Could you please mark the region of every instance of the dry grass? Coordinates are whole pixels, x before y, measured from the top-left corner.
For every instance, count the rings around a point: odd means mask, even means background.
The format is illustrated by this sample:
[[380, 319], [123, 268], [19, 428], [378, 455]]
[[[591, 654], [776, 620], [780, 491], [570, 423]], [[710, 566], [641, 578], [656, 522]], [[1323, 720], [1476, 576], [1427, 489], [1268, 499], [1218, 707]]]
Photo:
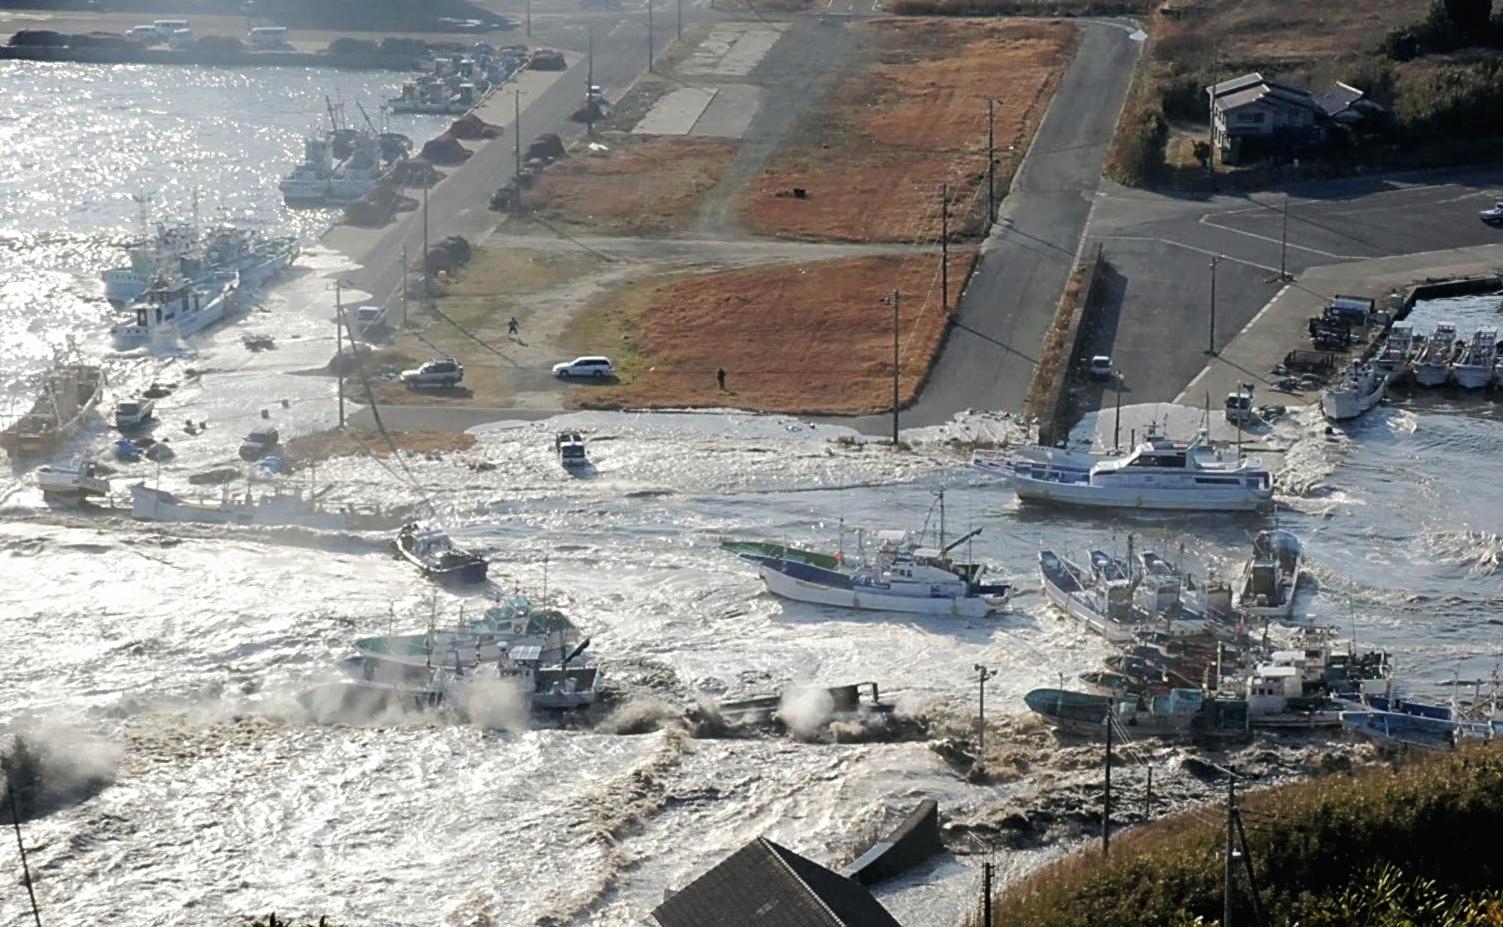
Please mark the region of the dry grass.
[[[743, 221], [755, 231], [796, 237], [861, 241], [933, 240], [941, 233], [940, 185], [951, 185], [951, 234], [969, 235], [980, 231], [985, 215], [987, 98], [997, 98], [994, 115], [999, 197], [1028, 145], [1065, 68], [1077, 31], [1062, 23], [983, 20], [892, 20], [852, 26], [868, 32], [868, 59], [834, 88], [824, 104], [805, 116], [794, 137], [740, 196]], [[809, 191], [804, 200], [787, 195], [795, 187]]]
[[389, 440], [379, 432], [354, 429], [337, 430], [332, 429], [291, 438], [285, 444], [285, 458], [291, 466], [296, 467], [337, 457], [370, 454], [383, 458], [391, 456], [391, 445], [395, 444], [399, 450], [416, 453], [465, 451], [475, 445], [475, 436], [460, 432], [418, 432], [392, 433]]
[[[626, 340], [620, 385], [602, 387], [580, 403], [589, 407], [697, 407], [718, 406], [800, 413], [865, 413], [891, 408], [892, 314], [882, 301], [895, 287], [903, 292], [901, 323], [901, 402], [910, 403], [922, 386], [947, 329], [949, 314], [940, 310], [936, 256], [904, 255], [764, 267], [640, 284], [612, 296], [577, 325], [607, 338], [614, 329]], [[975, 257], [971, 251], [951, 255], [952, 302]], [[723, 367], [728, 373], [726, 392], [718, 390], [714, 372]]]
[[525, 204], [544, 218], [578, 233], [617, 235], [664, 236], [684, 231], [697, 214], [702, 196], [717, 184], [738, 147], [734, 141], [699, 137], [611, 135], [601, 137], [610, 150], [601, 153], [580, 149], [576, 156], [552, 164], [525, 195]]
[[1039, 365], [1031, 382], [1026, 401], [1027, 414], [1037, 417], [1045, 414], [1042, 408], [1056, 383], [1065, 373], [1070, 359], [1067, 340], [1071, 320], [1079, 310], [1084, 296], [1082, 292], [1088, 265], [1082, 263], [1077, 266], [1068, 280], [1066, 288], [1058, 305], [1055, 318], [1045, 336]]

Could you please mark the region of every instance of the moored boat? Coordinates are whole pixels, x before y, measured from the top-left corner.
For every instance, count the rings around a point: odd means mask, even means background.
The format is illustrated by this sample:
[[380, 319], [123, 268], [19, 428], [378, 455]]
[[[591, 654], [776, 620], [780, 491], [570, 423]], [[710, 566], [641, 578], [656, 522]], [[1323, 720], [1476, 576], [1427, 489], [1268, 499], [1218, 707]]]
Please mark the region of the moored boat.
[[111, 328], [112, 342], [117, 350], [126, 350], [154, 342], [159, 336], [168, 335], [183, 337], [203, 330], [222, 320], [234, 310], [239, 284], [238, 273], [228, 272], [197, 281], [183, 281], [169, 287], [150, 291], [133, 306], [135, 314], [134, 322], [117, 324]]
[[1396, 322], [1391, 327], [1372, 363], [1380, 370], [1396, 374], [1403, 371], [1417, 345], [1412, 325], [1407, 322]]
[[1451, 364], [1456, 350], [1456, 329], [1454, 324], [1442, 321], [1427, 338], [1423, 347], [1414, 358], [1411, 365], [1416, 383], [1426, 386], [1440, 386], [1449, 380]]
[[416, 522], [403, 525], [392, 544], [395, 555], [413, 564], [427, 577], [441, 582], [466, 584], [483, 582], [487, 577], [488, 562], [479, 555], [456, 547], [445, 533], [437, 529], [425, 528]]
[[1492, 327], [1481, 327], [1474, 332], [1472, 338], [1458, 354], [1451, 368], [1451, 377], [1457, 385], [1465, 389], [1479, 389], [1488, 386], [1493, 380], [1495, 364], [1497, 360], [1497, 329]]
[[1273, 496], [1273, 478], [1271, 472], [1246, 460], [1226, 461], [1208, 447], [1203, 429], [1194, 441], [1183, 445], [1155, 435], [1123, 457], [1093, 459], [1043, 448], [1008, 456], [976, 451], [971, 466], [981, 471], [1001, 478], [1014, 489], [1020, 500], [1096, 507], [1204, 511], [1255, 511], [1269, 506]]

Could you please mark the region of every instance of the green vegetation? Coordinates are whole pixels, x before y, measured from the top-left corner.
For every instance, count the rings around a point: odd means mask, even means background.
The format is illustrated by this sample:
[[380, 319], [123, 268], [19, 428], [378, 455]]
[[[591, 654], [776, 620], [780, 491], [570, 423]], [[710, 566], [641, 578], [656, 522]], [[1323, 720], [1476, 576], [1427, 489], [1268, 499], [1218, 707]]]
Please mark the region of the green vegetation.
[[[1503, 748], [1480, 745], [1449, 755], [1406, 764], [1397, 769], [1372, 768], [1353, 775], [1335, 775], [1250, 793], [1240, 800], [1262, 905], [1273, 927], [1465, 927], [1503, 924], [1503, 855], [1493, 847], [1503, 821]], [[1017, 884], [1001, 897], [997, 922], [1016, 927], [1207, 927], [1220, 921], [1225, 833], [1213, 812], [1175, 816], [1114, 837], [1110, 863], [1088, 849], [1058, 862]], [[1240, 921], [1253, 923], [1253, 901], [1241, 871], [1234, 883], [1234, 908]]]

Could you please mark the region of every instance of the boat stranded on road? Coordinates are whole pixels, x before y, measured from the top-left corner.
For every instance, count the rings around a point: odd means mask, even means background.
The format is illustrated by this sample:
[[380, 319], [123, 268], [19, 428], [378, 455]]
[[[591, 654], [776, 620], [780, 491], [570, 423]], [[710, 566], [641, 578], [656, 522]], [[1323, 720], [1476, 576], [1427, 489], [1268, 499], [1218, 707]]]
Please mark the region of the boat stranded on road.
[[1161, 436], [1151, 436], [1126, 457], [1102, 458], [1038, 446], [1012, 456], [977, 451], [971, 460], [974, 468], [1007, 481], [1022, 501], [1114, 508], [1219, 511], [1256, 511], [1269, 507], [1273, 496], [1273, 478], [1271, 472], [1247, 460], [1226, 461], [1208, 446], [1204, 429], [1194, 441], [1181, 445]]

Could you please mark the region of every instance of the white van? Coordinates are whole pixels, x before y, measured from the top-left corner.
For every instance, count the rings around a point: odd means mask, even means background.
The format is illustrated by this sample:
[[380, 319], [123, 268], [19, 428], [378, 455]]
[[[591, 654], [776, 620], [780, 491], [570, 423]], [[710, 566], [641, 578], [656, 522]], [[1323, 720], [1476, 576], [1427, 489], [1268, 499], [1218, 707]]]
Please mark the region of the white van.
[[189, 29], [184, 28], [175, 30], [167, 35], [167, 41], [170, 48], [184, 48], [192, 46], [195, 40], [193, 34]]
[[165, 38], [177, 30], [189, 28], [189, 21], [180, 19], [162, 19], [153, 21], [153, 25], [161, 36]]
[[139, 25], [130, 29], [126, 34], [128, 38], [139, 42], [146, 46], [160, 43], [164, 37], [160, 31], [153, 25]]
[[264, 48], [279, 48], [287, 45], [287, 28], [279, 26], [253, 27], [248, 34], [247, 41], [250, 46]]

